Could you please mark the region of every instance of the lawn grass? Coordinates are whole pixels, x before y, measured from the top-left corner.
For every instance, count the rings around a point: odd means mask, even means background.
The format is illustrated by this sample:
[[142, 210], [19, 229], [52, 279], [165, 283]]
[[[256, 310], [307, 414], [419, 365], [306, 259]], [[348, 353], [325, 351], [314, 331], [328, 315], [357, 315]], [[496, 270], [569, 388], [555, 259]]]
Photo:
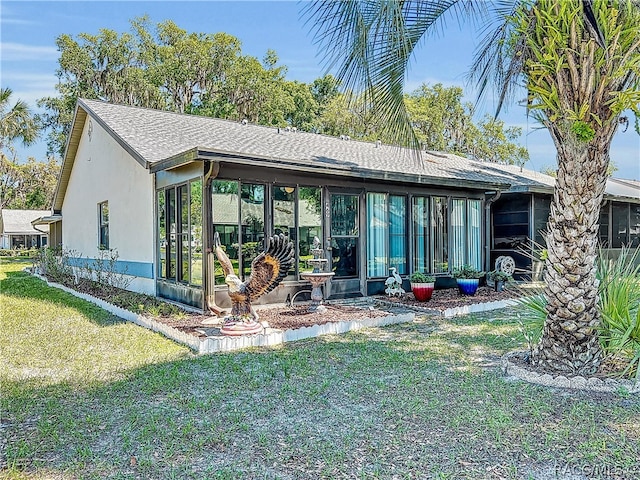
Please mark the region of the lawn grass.
[[586, 393], [550, 389], [503, 379], [495, 363], [503, 352], [524, 347], [514, 309], [444, 320], [422, 317], [418, 322], [296, 342], [276, 348], [194, 357], [187, 349], [136, 326], [120, 322], [103, 311], [24, 274], [20, 263], [3, 263], [0, 275], [2, 322], [0, 331], [2, 400], [3, 478], [45, 479], [106, 478], [118, 479], [373, 478], [422, 478], [454, 479], [640, 478], [640, 401], [637, 396]]

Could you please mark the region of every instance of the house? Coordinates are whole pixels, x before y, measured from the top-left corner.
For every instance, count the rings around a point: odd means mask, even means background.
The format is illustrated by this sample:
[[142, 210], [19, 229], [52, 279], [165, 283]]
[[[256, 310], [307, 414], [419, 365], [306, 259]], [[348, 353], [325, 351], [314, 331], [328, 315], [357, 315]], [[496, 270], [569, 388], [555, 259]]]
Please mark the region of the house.
[[2, 209], [0, 213], [0, 249], [7, 249], [39, 248], [47, 245], [49, 232], [48, 226], [35, 227], [30, 223], [34, 220], [50, 213], [49, 211], [31, 210]]
[[83, 257], [95, 258], [102, 248], [118, 249], [118, 268], [132, 277], [132, 289], [200, 307], [229, 305], [228, 292], [210, 249], [214, 232], [218, 232], [241, 277], [246, 277], [266, 235], [282, 232], [294, 242], [298, 261], [281, 286], [264, 298], [264, 302], [282, 301], [310, 284], [300, 278], [314, 236], [322, 240], [334, 276], [324, 293], [332, 298], [372, 294], [384, 291], [384, 281], [393, 265], [402, 276], [421, 269], [446, 277], [453, 267], [470, 264], [482, 269], [487, 258], [487, 202], [510, 184], [482, 171], [474, 162], [452, 155], [410, 151], [396, 147], [296, 131], [113, 104], [81, 99], [77, 105], [51, 213], [41, 220], [60, 232], [63, 246]]
[[447, 154], [414, 151], [381, 144], [302, 132], [289, 128], [277, 128], [80, 99], [77, 104], [51, 212], [39, 221], [56, 232], [65, 248], [85, 258], [97, 258], [100, 249], [117, 249], [117, 268], [132, 278], [131, 289], [202, 308], [228, 307], [230, 303], [222, 274], [211, 248], [216, 231], [242, 279], [249, 275], [253, 258], [261, 251], [265, 237], [282, 232], [293, 242], [297, 261], [280, 287], [259, 300], [264, 303], [281, 302], [310, 285], [299, 274], [308, 269], [309, 248], [316, 236], [321, 240], [333, 277], [324, 290], [329, 299], [382, 293], [391, 266], [404, 276], [416, 271], [435, 273], [441, 285], [449, 281], [452, 269], [467, 263], [479, 269], [490, 268], [492, 259], [492, 234], [497, 234], [489, 209], [521, 178], [517, 172]]

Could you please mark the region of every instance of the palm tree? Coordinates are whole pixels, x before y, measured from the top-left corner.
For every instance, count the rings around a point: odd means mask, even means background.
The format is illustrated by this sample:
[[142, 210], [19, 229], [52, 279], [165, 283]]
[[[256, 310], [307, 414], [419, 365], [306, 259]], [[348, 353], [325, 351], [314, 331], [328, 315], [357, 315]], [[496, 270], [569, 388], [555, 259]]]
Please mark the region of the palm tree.
[[17, 100], [15, 104], [10, 107], [13, 91], [9, 88], [0, 88], [0, 150], [7, 148], [13, 150], [12, 145], [14, 141], [20, 139], [24, 145], [30, 145], [36, 140], [39, 134], [39, 127], [37, 121], [30, 111], [27, 104], [21, 100]]
[[402, 89], [410, 57], [419, 41], [451, 13], [484, 19], [484, 35], [469, 76], [478, 82], [481, 93], [493, 83], [500, 93], [499, 107], [514, 94], [518, 85], [524, 83], [528, 93], [528, 108], [549, 130], [557, 150], [558, 172], [546, 237], [548, 252], [545, 268], [547, 314], [542, 339], [533, 352], [532, 363], [570, 374], [591, 374], [598, 369], [602, 357], [597, 334], [599, 319], [596, 303], [598, 286], [595, 269], [599, 213], [606, 183], [610, 143], [626, 108], [640, 115], [640, 4], [635, 0], [537, 0], [474, 2], [467, 0], [327, 1], [317, 0], [307, 7], [305, 14], [315, 25], [315, 38], [325, 53], [328, 67], [339, 65], [338, 77], [346, 88], [367, 93], [371, 107], [400, 143], [417, 146], [402, 99]]

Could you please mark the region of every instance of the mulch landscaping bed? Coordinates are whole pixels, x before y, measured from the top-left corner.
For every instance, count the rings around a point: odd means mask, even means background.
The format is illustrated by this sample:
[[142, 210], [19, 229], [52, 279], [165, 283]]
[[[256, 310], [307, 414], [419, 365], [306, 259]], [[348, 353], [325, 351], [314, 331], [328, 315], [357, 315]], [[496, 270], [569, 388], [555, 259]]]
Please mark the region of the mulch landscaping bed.
[[[260, 322], [267, 322], [270, 328], [286, 330], [325, 324], [331, 322], [349, 321], [355, 319], [385, 317], [391, 313], [381, 310], [366, 310], [350, 306], [336, 305], [325, 305], [327, 310], [323, 313], [308, 312], [308, 306], [300, 305], [292, 307], [270, 307], [257, 309]], [[201, 321], [215, 319], [215, 316], [191, 313], [178, 317], [153, 317], [155, 321], [166, 324], [181, 331], [199, 337], [207, 336], [200, 330], [206, 327]], [[219, 318], [221, 326], [224, 319]]]
[[[307, 305], [297, 305], [293, 307], [275, 307], [257, 308], [259, 320], [267, 322], [271, 328], [283, 330], [294, 329], [333, 322], [348, 321], [356, 319], [383, 317], [391, 314], [383, 309], [367, 310], [351, 306], [332, 304], [326, 304], [327, 311], [323, 313], [317, 313], [309, 312]], [[491, 287], [479, 287], [476, 294], [472, 296], [461, 295], [457, 288], [445, 289], [435, 291], [431, 300], [427, 302], [416, 301], [412, 293], [408, 292], [402, 298], [381, 296], [377, 298], [410, 307], [415, 306], [439, 310], [474, 304], [517, 298], [520, 294], [516, 289], [510, 289], [499, 292], [495, 292]], [[182, 317], [154, 317], [154, 320], [195, 336], [204, 337], [202, 320], [210, 320], [216, 317], [200, 314], [186, 313]]]
[[[346, 305], [326, 304], [326, 311], [322, 313], [309, 312], [307, 305], [258, 308], [259, 321], [268, 323], [269, 327], [282, 330], [294, 329], [333, 322], [348, 321], [356, 319], [382, 317], [390, 315], [383, 307], [369, 310]], [[133, 293], [115, 288], [111, 288], [111, 294], [107, 294], [93, 282], [82, 280], [77, 284], [70, 278], [65, 284], [70, 288], [86, 293], [111, 303], [114, 297], [131, 297], [127, 302], [134, 304], [138, 302], [155, 304], [156, 310], [162, 313], [153, 316], [147, 311], [139, 313], [158, 322], [197, 337], [205, 337], [202, 320], [212, 320], [213, 316], [180, 310], [178, 315], [172, 314], [164, 314], [165, 310], [169, 312], [177, 312], [177, 308], [153, 297]], [[402, 298], [382, 296], [376, 298], [410, 307], [413, 306], [441, 310], [467, 305], [516, 298], [520, 293], [514, 289], [507, 289], [502, 292], [496, 292], [491, 288], [483, 286], [472, 296], [462, 296], [456, 288], [436, 290], [429, 302], [417, 302], [411, 292], [407, 292]], [[167, 308], [156, 308], [164, 304]]]
[[[297, 305], [293, 307], [276, 307], [256, 308], [261, 321], [267, 322], [269, 327], [282, 330], [295, 329], [333, 322], [348, 321], [356, 319], [387, 316], [391, 314], [383, 309], [367, 310], [351, 306], [332, 304], [326, 304], [327, 311], [323, 313], [317, 313], [309, 312], [307, 305]], [[519, 296], [519, 292], [513, 289], [497, 292], [488, 287], [479, 287], [475, 296], [462, 296], [456, 288], [439, 290], [435, 291], [431, 300], [427, 302], [418, 302], [410, 292], [401, 298], [381, 296], [376, 298], [382, 299], [410, 307], [416, 306], [441, 310], [478, 303], [490, 302], [515, 298]], [[186, 312], [180, 316], [167, 316], [153, 317], [154, 320], [168, 325], [191, 335], [204, 338], [202, 320], [210, 320], [216, 317], [195, 313]]]

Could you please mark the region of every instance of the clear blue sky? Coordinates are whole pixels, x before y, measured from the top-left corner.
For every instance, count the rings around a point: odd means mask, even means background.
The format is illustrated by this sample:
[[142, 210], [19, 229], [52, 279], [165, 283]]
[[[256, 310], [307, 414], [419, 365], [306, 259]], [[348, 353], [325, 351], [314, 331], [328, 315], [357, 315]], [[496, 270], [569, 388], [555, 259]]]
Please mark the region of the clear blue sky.
[[[276, 51], [281, 63], [288, 67], [287, 79], [311, 82], [325, 73], [309, 32], [310, 28], [300, 17], [302, 1], [202, 1], [190, 2], [168, 1], [145, 2], [133, 1], [1, 1], [1, 45], [0, 86], [13, 88], [14, 96], [28, 102], [35, 109], [36, 98], [55, 94], [57, 59], [56, 37], [64, 33], [75, 36], [84, 32], [94, 34], [101, 28], [108, 28], [121, 33], [130, 30], [129, 19], [146, 14], [155, 23], [170, 19], [183, 29], [192, 32], [213, 33], [222, 31], [236, 36], [242, 43], [243, 52], [261, 59], [269, 48]], [[475, 46], [474, 36], [469, 26], [461, 30], [453, 20], [448, 29], [422, 43], [412, 62], [406, 90], [412, 90], [422, 83], [464, 86], [469, 100], [473, 100], [472, 86], [465, 85], [464, 80]], [[555, 165], [555, 150], [547, 132], [532, 120], [527, 120], [524, 107], [511, 105], [501, 117], [507, 124], [520, 126], [525, 130], [520, 142], [529, 149], [531, 160], [525, 167], [535, 170]], [[631, 128], [625, 133], [618, 132], [612, 146], [611, 157], [620, 170], [614, 176], [640, 180], [640, 138]], [[18, 149], [21, 160], [31, 156], [44, 160], [46, 147], [42, 141], [36, 146]], [[493, 106], [489, 97], [478, 109], [478, 119], [486, 112], [493, 112]]]

